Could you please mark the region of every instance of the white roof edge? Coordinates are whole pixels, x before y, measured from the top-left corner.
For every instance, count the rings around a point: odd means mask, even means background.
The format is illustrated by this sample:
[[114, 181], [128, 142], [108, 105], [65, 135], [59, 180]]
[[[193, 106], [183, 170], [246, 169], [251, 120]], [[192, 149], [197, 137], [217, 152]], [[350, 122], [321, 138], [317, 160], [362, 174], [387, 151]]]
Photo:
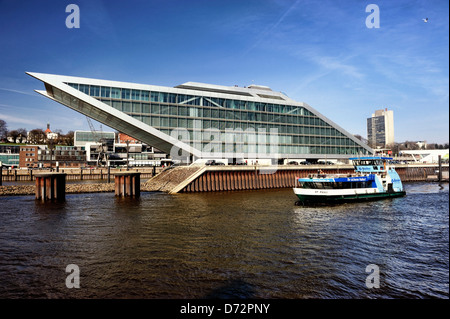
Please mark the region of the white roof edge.
[[[56, 80], [62, 82], [70, 82], [74, 83], [94, 85], [116, 87], [131, 89], [161, 91], [170, 93], [174, 93], [190, 95], [221, 97], [226, 98], [226, 97], [237, 100], [247, 99], [254, 99], [255, 102], [262, 102], [276, 104], [294, 104], [303, 103], [293, 100], [281, 92], [245, 88], [241, 87], [226, 86], [196, 82], [185, 82], [179, 86], [185, 85], [199, 88], [198, 92], [194, 89], [187, 89], [175, 87], [161, 86], [128, 82], [115, 81], [73, 76], [60, 75], [34, 72], [24, 72], [27, 74], [39, 80], [48, 79]], [[204, 88], [214, 90], [214, 89], [228, 91], [231, 93], [214, 92], [210, 91], [206, 92], [200, 88]], [[264, 98], [257, 95], [258, 94], [280, 97], [283, 99], [276, 99]], [[246, 93], [252, 95], [244, 97], [239, 93]], [[232, 91], [235, 91], [237, 94], [233, 96]]]

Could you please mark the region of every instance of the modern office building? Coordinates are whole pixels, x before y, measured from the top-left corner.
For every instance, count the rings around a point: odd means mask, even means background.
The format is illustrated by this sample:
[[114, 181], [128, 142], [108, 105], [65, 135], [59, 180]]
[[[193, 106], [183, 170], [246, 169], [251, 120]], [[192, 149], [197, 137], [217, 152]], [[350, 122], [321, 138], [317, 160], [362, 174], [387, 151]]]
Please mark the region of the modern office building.
[[248, 87], [224, 86], [189, 82], [173, 87], [167, 87], [37, 73], [26, 73], [44, 83], [46, 89], [37, 92], [76, 111], [175, 157], [179, 157], [190, 162], [197, 159], [222, 158], [231, 161], [246, 159], [269, 159], [273, 162], [285, 159], [298, 159], [347, 158], [358, 154], [363, 155], [372, 154], [372, 149], [351, 134], [307, 104], [293, 100], [282, 93], [273, 91], [267, 87], [252, 85]]
[[394, 143], [394, 122], [393, 111], [385, 109], [383, 110], [376, 110], [372, 117], [367, 119], [367, 133], [368, 137], [369, 145], [374, 148], [379, 147], [386, 147]]
[[1, 170], [1, 166], [10, 167], [18, 167], [20, 159], [19, 158], [20, 149], [21, 145], [7, 144], [0, 144], [0, 164], [1, 162], [0, 168]]
[[100, 132], [82, 131], [78, 130], [74, 132], [74, 146], [81, 147], [85, 147], [89, 143], [104, 143], [108, 144], [109, 151], [113, 152], [113, 145], [115, 141], [116, 135], [114, 132]]

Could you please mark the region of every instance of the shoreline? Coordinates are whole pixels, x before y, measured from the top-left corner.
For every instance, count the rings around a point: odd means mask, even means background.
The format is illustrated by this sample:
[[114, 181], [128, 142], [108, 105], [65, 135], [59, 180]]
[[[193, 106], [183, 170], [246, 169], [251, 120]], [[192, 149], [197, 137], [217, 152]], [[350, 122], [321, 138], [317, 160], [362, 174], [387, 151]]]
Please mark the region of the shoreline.
[[[98, 193], [115, 192], [115, 186], [114, 181], [110, 183], [106, 183], [72, 184], [66, 184], [66, 194]], [[9, 185], [5, 186], [0, 186], [0, 197], [17, 196], [35, 195], [35, 185]], [[141, 182], [141, 192], [150, 192], [159, 191], [152, 187], [146, 182]], [[429, 180], [422, 182], [435, 183], [447, 183], [450, 181], [440, 181]], [[418, 181], [406, 181], [405, 183], [412, 183]]]

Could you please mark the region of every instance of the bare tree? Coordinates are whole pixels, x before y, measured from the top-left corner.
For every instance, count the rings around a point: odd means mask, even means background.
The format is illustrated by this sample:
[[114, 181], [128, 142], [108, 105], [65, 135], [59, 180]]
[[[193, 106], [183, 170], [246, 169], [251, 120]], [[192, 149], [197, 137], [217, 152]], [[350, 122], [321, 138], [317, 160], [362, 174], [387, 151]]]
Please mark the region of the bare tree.
[[19, 133], [19, 143], [22, 143], [26, 141], [27, 137], [27, 130], [24, 128], [18, 128], [17, 130]]
[[19, 134], [18, 130], [12, 130], [8, 132], [7, 137], [12, 143], [16, 143], [17, 137], [18, 139], [20, 132]]
[[28, 142], [34, 144], [41, 144], [45, 143], [46, 137], [46, 136], [45, 132], [41, 129], [34, 129], [29, 132], [29, 138]]
[[0, 119], [0, 140], [6, 140], [8, 131], [6, 122], [4, 120]]

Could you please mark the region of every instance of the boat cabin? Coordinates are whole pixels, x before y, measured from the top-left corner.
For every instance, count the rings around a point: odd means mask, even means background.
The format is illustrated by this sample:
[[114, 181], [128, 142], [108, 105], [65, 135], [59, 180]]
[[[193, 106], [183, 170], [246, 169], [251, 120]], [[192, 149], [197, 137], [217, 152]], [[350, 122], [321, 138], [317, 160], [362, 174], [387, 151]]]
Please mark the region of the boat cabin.
[[392, 160], [393, 159], [389, 157], [385, 157], [375, 156], [373, 157], [366, 157], [350, 158], [352, 161], [355, 168], [355, 171], [363, 173], [377, 173], [386, 172], [386, 163], [388, 160]]

